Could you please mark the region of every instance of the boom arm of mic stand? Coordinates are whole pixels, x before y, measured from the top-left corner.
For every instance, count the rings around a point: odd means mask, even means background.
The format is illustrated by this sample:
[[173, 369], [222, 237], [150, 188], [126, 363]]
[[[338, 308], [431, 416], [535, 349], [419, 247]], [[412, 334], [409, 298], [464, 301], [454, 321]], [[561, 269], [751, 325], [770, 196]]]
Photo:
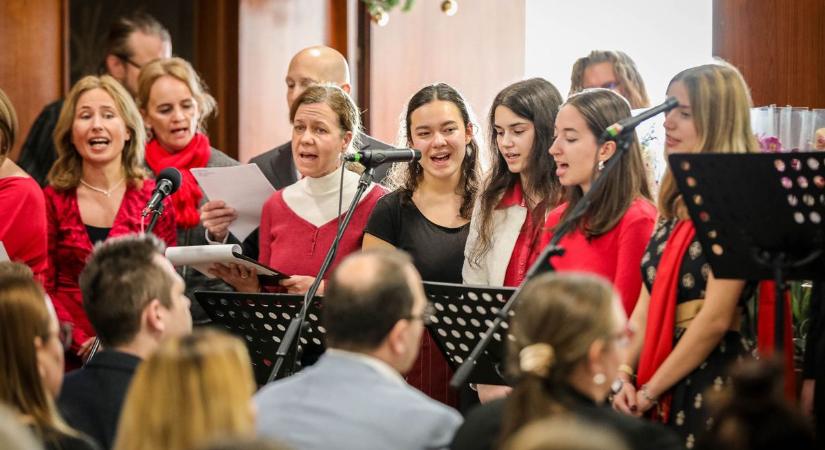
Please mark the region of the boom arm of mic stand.
[[585, 212], [591, 203], [592, 195], [604, 182], [606, 176], [621, 159], [627, 151], [632, 141], [632, 135], [623, 135], [617, 142], [617, 152], [608, 161], [602, 171], [602, 176], [596, 178], [591, 184], [591, 188], [580, 200], [565, 221], [559, 224], [550, 242], [542, 251], [538, 258], [525, 275], [525, 279], [498, 312], [495, 319], [471, 353], [456, 371], [450, 381], [450, 386], [457, 390], [463, 384], [474, 368], [477, 360], [489, 345], [493, 335], [501, 327], [501, 323], [508, 318], [509, 312], [515, 305], [525, 284], [531, 279], [541, 272], [543, 268], [548, 267], [552, 270], [552, 266], [549, 262], [550, 257], [564, 255], [564, 249], [558, 246], [560, 239], [572, 230], [575, 223]]
[[[359, 185], [331, 246], [321, 266], [319, 273], [305, 295], [301, 310], [291, 321], [276, 353], [277, 357], [266, 383], [269, 383], [277, 378], [288, 354], [294, 343], [299, 341], [308, 310], [310, 304], [320, 286], [324, 275], [333, 261], [341, 239], [361, 198], [373, 180], [374, 169], [368, 166], [359, 180]], [[298, 353], [296, 350], [293, 363], [294, 367], [298, 357]]]

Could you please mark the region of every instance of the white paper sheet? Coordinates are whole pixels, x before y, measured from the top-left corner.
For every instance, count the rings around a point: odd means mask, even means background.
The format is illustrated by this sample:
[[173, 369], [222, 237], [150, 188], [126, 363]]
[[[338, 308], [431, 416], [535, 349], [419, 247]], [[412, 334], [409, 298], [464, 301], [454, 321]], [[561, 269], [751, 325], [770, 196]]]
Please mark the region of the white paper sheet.
[[0, 242], [0, 262], [5, 262], [10, 261], [10, 259], [4, 246], [1, 240]]
[[258, 275], [276, 275], [276, 273], [266, 269], [258, 264], [235, 257], [233, 251], [240, 254], [242, 251], [241, 246], [236, 244], [226, 244], [222, 245], [213, 245], [191, 246], [170, 247], [166, 249], [166, 258], [175, 266], [183, 266], [187, 265], [195, 269], [210, 278], [216, 277], [208, 272], [209, 268], [216, 263], [222, 263], [224, 264], [233, 263], [250, 268], [256, 268]]
[[260, 225], [262, 205], [275, 191], [256, 163], [227, 167], [196, 168], [190, 170], [209, 200], [222, 200], [230, 207], [235, 209], [238, 215], [237, 219], [229, 226], [229, 231], [242, 241]]

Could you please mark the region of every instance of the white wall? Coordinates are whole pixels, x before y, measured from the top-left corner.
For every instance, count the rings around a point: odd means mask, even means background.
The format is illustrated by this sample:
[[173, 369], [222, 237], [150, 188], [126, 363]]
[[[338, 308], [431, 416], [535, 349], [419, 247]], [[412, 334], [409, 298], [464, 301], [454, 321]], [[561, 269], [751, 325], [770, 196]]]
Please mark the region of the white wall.
[[712, 54], [712, 0], [526, 0], [525, 77], [539, 76], [550, 80], [565, 97], [569, 90], [571, 69], [575, 60], [595, 49], [622, 50], [634, 59], [645, 81], [652, 105], [664, 99], [667, 84], [674, 74], [685, 68], [708, 62]]

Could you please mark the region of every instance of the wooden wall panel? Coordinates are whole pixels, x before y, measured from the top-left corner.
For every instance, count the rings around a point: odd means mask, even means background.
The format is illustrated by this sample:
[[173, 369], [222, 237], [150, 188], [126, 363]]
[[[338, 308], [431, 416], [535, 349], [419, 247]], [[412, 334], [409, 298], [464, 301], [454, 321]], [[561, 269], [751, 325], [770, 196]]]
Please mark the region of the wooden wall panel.
[[482, 124], [495, 95], [508, 84], [522, 78], [524, 72], [525, 0], [484, 0], [460, 1], [458, 13], [450, 18], [440, 11], [441, 0], [417, 0], [411, 11], [404, 13], [396, 10], [390, 14], [390, 21], [384, 28], [371, 24], [370, 50], [371, 67], [370, 82], [370, 101], [371, 135], [383, 141], [394, 142], [397, 134], [399, 114], [409, 97], [424, 85], [441, 81], [451, 84], [463, 94], [474, 108]]
[[3, 53], [0, 59], [0, 86], [8, 95], [13, 103], [21, 126], [17, 142], [11, 153], [12, 159], [16, 160], [21, 146], [33, 122], [44, 106], [62, 97], [68, 89], [67, 12], [67, 0], [2, 0], [0, 4], [0, 47]]
[[714, 0], [713, 47], [714, 55], [721, 57], [738, 67], [748, 82], [756, 105], [774, 104], [825, 108], [825, 0]]

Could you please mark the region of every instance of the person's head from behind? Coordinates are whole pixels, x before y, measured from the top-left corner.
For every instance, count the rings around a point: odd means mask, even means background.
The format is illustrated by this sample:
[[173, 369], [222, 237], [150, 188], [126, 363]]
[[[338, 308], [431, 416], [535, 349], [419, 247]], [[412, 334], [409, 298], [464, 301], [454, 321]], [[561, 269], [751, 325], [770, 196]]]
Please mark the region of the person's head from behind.
[[442, 82], [423, 87], [410, 98], [403, 115], [401, 130], [403, 137], [399, 137], [399, 145], [421, 150], [421, 159], [415, 162], [396, 164], [391, 171], [391, 183], [411, 194], [423, 183], [443, 182], [449, 180], [456, 185], [456, 192], [464, 197], [459, 211], [461, 216], [466, 219], [470, 218], [475, 193], [478, 187], [479, 171], [478, 162], [480, 146], [475, 136], [476, 121], [471, 107], [461, 94], [453, 87]]
[[325, 292], [323, 324], [327, 331], [326, 340], [328, 347], [371, 355], [387, 363], [399, 372], [404, 373], [410, 369], [418, 353], [420, 340], [426, 322], [429, 318], [427, 302], [420, 276], [407, 255], [400, 251], [370, 250], [349, 255], [336, 269], [330, 278]]
[[291, 110], [296, 99], [309, 87], [316, 84], [331, 84], [339, 87], [349, 95], [351, 89], [349, 68], [346, 58], [336, 50], [326, 46], [318, 45], [303, 49], [294, 55], [290, 62], [286, 76], [287, 96], [288, 109]]
[[145, 134], [143, 122], [132, 98], [115, 79], [107, 75], [84, 77], [74, 85], [66, 98], [55, 128], [54, 141], [57, 152], [57, 159], [48, 176], [49, 183], [56, 189], [65, 190], [78, 186], [84, 170], [112, 165], [119, 166], [129, 185], [138, 186], [147, 175], [143, 165]]
[[10, 100], [4, 92], [0, 88], [0, 165], [1, 167], [15, 143], [16, 135], [18, 131], [18, 120], [13, 106]]
[[146, 360], [139, 366], [127, 395], [119, 424], [115, 448], [119, 450], [159, 449], [176, 450], [190, 449], [218, 438], [238, 436], [251, 436], [254, 432], [254, 407], [251, 400], [255, 387], [249, 355], [242, 341], [217, 329], [199, 329], [191, 334], [167, 340]]
[[603, 88], [613, 90], [627, 99], [633, 109], [649, 107], [649, 100], [643, 80], [634, 62], [628, 55], [621, 51], [593, 50], [589, 55], [578, 59], [574, 64], [571, 75], [571, 87], [568, 95], [572, 95], [585, 89], [594, 88]]
[[152, 138], [157, 140], [169, 153], [176, 153], [184, 149], [191, 141], [198, 131], [205, 131], [205, 122], [216, 110], [216, 101], [207, 91], [201, 79], [190, 63], [180, 58], [175, 58], [156, 60], [146, 65], [140, 72], [136, 100], [147, 127], [151, 130]]
[[603, 427], [588, 423], [569, 416], [565, 416], [553, 417], [535, 420], [522, 428], [503, 444], [503, 450], [626, 450], [627, 447], [619, 436]]
[[297, 170], [302, 176], [314, 178], [322, 177], [335, 171], [341, 164], [341, 155], [357, 146], [361, 133], [360, 112], [348, 94], [340, 88], [331, 84], [320, 85], [316, 84], [305, 89], [293, 103], [290, 112], [290, 120], [292, 124], [292, 151]]
[[39, 433], [47, 429], [60, 430], [65, 427], [56, 412], [53, 402], [62, 385], [65, 348], [60, 338], [61, 331], [54, 311], [42, 288], [33, 279], [30, 271], [18, 263], [3, 262], [0, 266], [10, 266], [0, 269], [0, 346], [0, 402], [10, 405], [18, 414], [30, 417]]
[[[745, 153], [758, 151], [758, 144], [751, 128], [750, 111], [752, 104], [748, 87], [739, 71], [730, 64], [720, 61], [716, 63], [689, 68], [677, 74], [671, 81], [666, 95], [675, 97], [680, 105], [666, 114], [664, 125], [666, 134], [665, 149], [668, 153]], [[660, 211], [667, 219], [682, 214], [683, 205], [672, 174], [668, 169], [662, 182], [659, 194]]]
[[603, 402], [609, 393], [611, 383], [617, 376], [619, 364], [623, 361], [629, 341], [627, 333], [627, 319], [618, 296], [606, 280], [590, 274], [558, 274], [548, 273], [531, 280], [522, 291], [510, 329], [513, 339], [508, 350], [508, 370], [517, 381], [508, 405], [504, 423], [505, 437], [533, 419], [565, 411], [569, 387], [597, 403]]
[[589, 190], [593, 181], [597, 178], [610, 159], [621, 158], [607, 176], [598, 191], [593, 193], [593, 205], [588, 212], [586, 221], [578, 221], [586, 226], [585, 233], [589, 235], [599, 235], [613, 228], [633, 201], [639, 197], [651, 197], [638, 140], [634, 133], [632, 143], [625, 154], [617, 153], [617, 144], [613, 141], [601, 142], [600, 137], [605, 128], [631, 115], [627, 101], [614, 92], [604, 89], [592, 89], [570, 96], [557, 115], [554, 130], [556, 138], [549, 150], [556, 163], [556, 173], [562, 186], [567, 187], [568, 198], [573, 205]]
[[153, 17], [144, 13], [135, 14], [118, 18], [112, 24], [107, 35], [104, 48], [104, 57], [100, 70], [100, 74], [107, 73], [124, 85], [129, 93], [134, 96], [138, 91], [138, 76], [142, 67], [156, 59], [167, 58], [171, 56], [172, 48], [170, 35], [167, 29]]
[[97, 246], [80, 276], [79, 284], [83, 297], [83, 307], [103, 346], [107, 348], [118, 348], [127, 347], [145, 357], [166, 337], [183, 335], [191, 331], [190, 301], [184, 294], [184, 281], [163, 255], [164, 246], [153, 234], [129, 235], [109, 239]]

